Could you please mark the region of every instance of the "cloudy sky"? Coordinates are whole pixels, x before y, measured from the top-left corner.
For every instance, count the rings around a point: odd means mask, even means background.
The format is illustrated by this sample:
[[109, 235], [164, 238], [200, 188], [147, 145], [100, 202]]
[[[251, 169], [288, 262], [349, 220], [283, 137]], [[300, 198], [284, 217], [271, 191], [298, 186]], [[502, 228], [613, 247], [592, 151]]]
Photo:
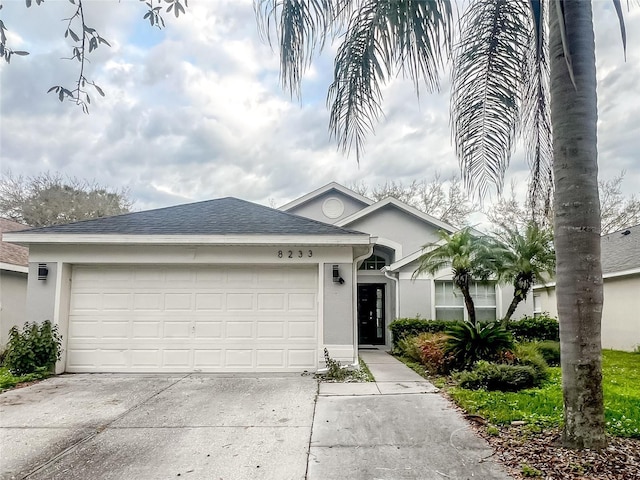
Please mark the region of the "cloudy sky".
[[[144, 4], [133, 0], [85, 0], [86, 22], [110, 42], [111, 48], [103, 46], [93, 53], [86, 74], [106, 92], [104, 99], [93, 93], [89, 116], [70, 102], [61, 103], [46, 90], [55, 85], [71, 85], [78, 74], [78, 63], [60, 59], [70, 56], [71, 43], [64, 38], [65, 22], [60, 20], [72, 15], [74, 7], [66, 0], [48, 0], [27, 10], [24, 0], [4, 0], [0, 16], [8, 29], [8, 42], [14, 50], [28, 50], [32, 55], [13, 58], [10, 65], [0, 65], [0, 150], [2, 171], [26, 176], [48, 171], [91, 180], [116, 188], [128, 188], [138, 210], [227, 196], [278, 206], [329, 182], [378, 184], [390, 180], [409, 182], [415, 179], [430, 179], [438, 172], [444, 179], [459, 172], [451, 143], [448, 119], [448, 81], [445, 73], [440, 93], [416, 98], [410, 83], [397, 78], [385, 90], [385, 117], [370, 138], [360, 164], [338, 152], [328, 133], [328, 112], [324, 101], [332, 73], [332, 46], [319, 58], [305, 76], [302, 100], [292, 99], [280, 87], [277, 55], [259, 37], [251, 0], [191, 0], [186, 14], [178, 19], [166, 14], [167, 26], [162, 31], [151, 27], [143, 20]], [[640, 7], [627, 13], [628, 51], [625, 63], [617, 20], [610, 0], [594, 0], [599, 84], [599, 151], [601, 178], [609, 179], [626, 170], [623, 191], [628, 195], [640, 193]], [[515, 154], [506, 180], [516, 179], [523, 188], [528, 174], [521, 148]]]

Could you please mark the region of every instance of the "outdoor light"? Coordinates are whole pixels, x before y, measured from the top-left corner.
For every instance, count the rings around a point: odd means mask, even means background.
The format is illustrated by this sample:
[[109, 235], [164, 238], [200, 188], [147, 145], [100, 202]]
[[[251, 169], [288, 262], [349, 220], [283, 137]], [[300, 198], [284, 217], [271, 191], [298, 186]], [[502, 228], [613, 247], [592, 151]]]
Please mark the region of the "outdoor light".
[[344, 280], [340, 275], [339, 269], [338, 265], [333, 265], [332, 276], [334, 284], [335, 283], [344, 284]]
[[47, 264], [42, 263], [38, 265], [38, 280], [46, 280], [48, 275], [48, 271]]

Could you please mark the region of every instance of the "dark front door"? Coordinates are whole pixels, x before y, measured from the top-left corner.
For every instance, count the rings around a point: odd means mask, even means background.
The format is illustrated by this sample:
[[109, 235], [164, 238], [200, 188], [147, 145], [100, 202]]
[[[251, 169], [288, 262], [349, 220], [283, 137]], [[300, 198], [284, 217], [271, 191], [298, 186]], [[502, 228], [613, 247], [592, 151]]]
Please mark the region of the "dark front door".
[[373, 284], [371, 285], [358, 285], [358, 328], [359, 344], [365, 344], [380, 345], [385, 343], [385, 326], [384, 315], [385, 307], [384, 302], [385, 284]]

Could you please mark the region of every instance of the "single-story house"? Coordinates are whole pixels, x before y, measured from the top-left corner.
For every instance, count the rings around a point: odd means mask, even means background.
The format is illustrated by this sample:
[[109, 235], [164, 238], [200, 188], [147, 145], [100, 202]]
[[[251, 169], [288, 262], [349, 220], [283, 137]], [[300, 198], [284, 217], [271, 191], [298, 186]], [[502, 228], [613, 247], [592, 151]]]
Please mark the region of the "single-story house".
[[[27, 319], [34, 321], [52, 320], [58, 325], [64, 340], [64, 354], [57, 371], [80, 372], [217, 372], [314, 370], [324, 365], [323, 350], [327, 347], [332, 357], [344, 362], [357, 362], [357, 348], [367, 345], [392, 346], [388, 325], [394, 318], [419, 315], [424, 318], [462, 318], [465, 314], [461, 296], [453, 288], [450, 271], [411, 280], [424, 244], [437, 240], [437, 230], [456, 231], [453, 227], [390, 197], [377, 203], [333, 182], [276, 210], [231, 197], [14, 233], [7, 239], [30, 247]], [[498, 318], [505, 312], [512, 295], [493, 283], [477, 283], [472, 287], [480, 319]]]
[[[601, 252], [603, 275], [604, 302], [602, 314], [602, 348], [632, 351], [640, 346], [640, 224], [629, 228], [602, 236], [601, 241]], [[555, 281], [534, 286], [534, 306], [535, 314], [546, 312], [557, 317], [557, 310], [555, 290]]]
[[25, 321], [26, 300], [27, 294], [28, 248], [4, 242], [4, 234], [29, 228], [23, 224], [4, 218], [0, 218], [0, 351], [7, 345], [9, 331], [13, 326], [22, 327]]

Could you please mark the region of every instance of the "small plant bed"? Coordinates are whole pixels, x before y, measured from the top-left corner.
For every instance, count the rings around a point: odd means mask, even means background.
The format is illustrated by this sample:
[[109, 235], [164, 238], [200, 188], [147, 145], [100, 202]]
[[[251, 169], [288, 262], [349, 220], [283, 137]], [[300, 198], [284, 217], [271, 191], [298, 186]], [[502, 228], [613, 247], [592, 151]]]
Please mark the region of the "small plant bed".
[[516, 479], [532, 478], [551, 479], [587, 479], [600, 480], [640, 478], [640, 387], [640, 355], [621, 351], [603, 350], [603, 383], [606, 421], [609, 438], [609, 446], [601, 452], [589, 451], [574, 451], [560, 447], [560, 436], [563, 414], [561, 376], [560, 367], [548, 367], [547, 377], [539, 387], [521, 390], [516, 392], [504, 391], [473, 390], [460, 387], [460, 378], [469, 373], [447, 375], [430, 373], [421, 363], [406, 357], [399, 357], [406, 364], [441, 388], [467, 415], [472, 424], [496, 451], [496, 457], [509, 469], [509, 473]]
[[315, 374], [315, 377], [322, 382], [348, 383], [365, 382], [373, 382], [374, 378], [364, 361], [359, 359], [359, 366], [347, 365], [343, 365], [338, 361], [330, 357], [329, 353], [326, 348], [324, 352], [326, 369]]
[[18, 386], [24, 386], [35, 382], [48, 377], [52, 374], [45, 368], [38, 372], [22, 375], [14, 375], [5, 367], [0, 367], [0, 393]]

